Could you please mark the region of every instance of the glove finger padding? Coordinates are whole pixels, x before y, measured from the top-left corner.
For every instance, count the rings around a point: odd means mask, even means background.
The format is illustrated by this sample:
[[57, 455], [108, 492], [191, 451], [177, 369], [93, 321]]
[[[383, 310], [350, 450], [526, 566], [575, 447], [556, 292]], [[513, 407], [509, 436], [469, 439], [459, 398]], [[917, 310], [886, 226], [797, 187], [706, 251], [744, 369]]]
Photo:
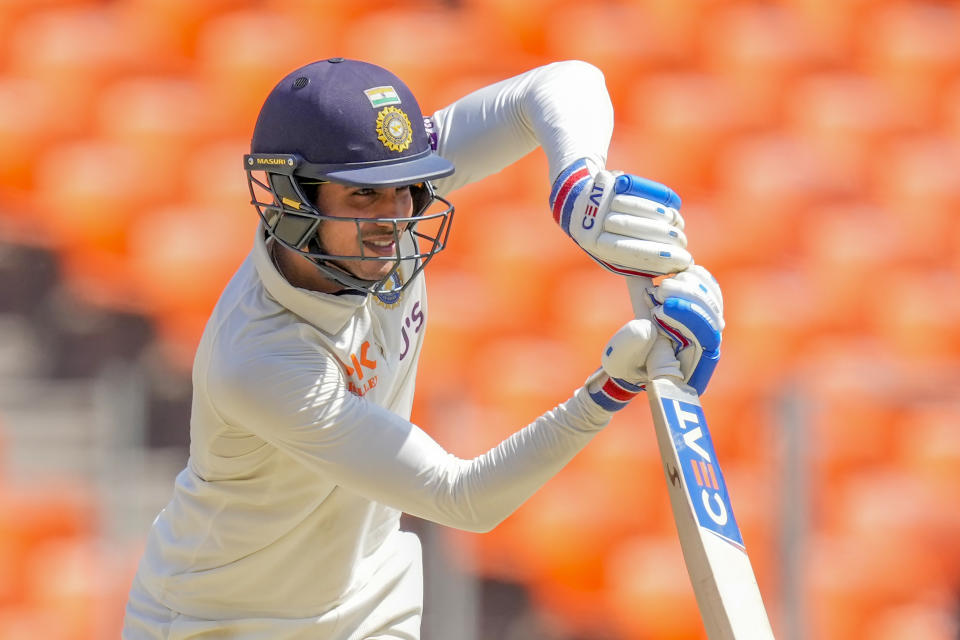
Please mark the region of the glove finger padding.
[[632, 238], [636, 238], [671, 247], [679, 247], [684, 248], [688, 245], [686, 235], [679, 229], [661, 220], [639, 217], [612, 211], [606, 217], [603, 227], [604, 231]]
[[700, 393], [704, 391], [717, 365], [720, 353], [721, 335], [724, 324], [722, 315], [723, 305], [719, 286], [706, 269], [697, 266], [688, 271], [663, 281], [651, 297], [656, 304], [652, 312], [659, 329], [674, 342], [676, 354], [686, 382]]
[[595, 243], [598, 252], [604, 255], [607, 262], [623, 268], [626, 264], [647, 274], [673, 273], [685, 269], [693, 258], [686, 248], [632, 238], [605, 232], [600, 234]]
[[665, 205], [661, 202], [634, 195], [620, 194], [613, 197], [610, 203], [611, 212], [622, 213], [637, 217], [642, 217], [661, 221], [682, 231], [685, 225], [683, 217], [676, 208]]
[[699, 265], [692, 265], [686, 270], [662, 281], [660, 285], [653, 291], [653, 296], [657, 303], [662, 303], [667, 299], [672, 297], [684, 299], [692, 303], [701, 305], [708, 314], [712, 323], [716, 325], [721, 332], [725, 325], [723, 318], [723, 299], [719, 285], [710, 273], [703, 267]]

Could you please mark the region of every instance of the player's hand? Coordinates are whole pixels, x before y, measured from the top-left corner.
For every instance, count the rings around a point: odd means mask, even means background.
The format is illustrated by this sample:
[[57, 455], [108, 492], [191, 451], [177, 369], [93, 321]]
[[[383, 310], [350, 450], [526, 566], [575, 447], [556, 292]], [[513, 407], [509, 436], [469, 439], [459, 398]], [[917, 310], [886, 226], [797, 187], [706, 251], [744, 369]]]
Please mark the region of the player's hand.
[[[685, 271], [662, 281], [659, 286], [648, 290], [653, 317], [661, 333], [671, 339], [684, 381], [702, 395], [719, 361], [722, 331], [725, 325], [723, 317], [723, 299], [719, 285], [707, 269], [699, 265], [692, 265]], [[658, 370], [651, 366], [650, 370]]]
[[679, 212], [681, 200], [673, 191], [664, 185], [632, 175], [601, 170], [592, 175], [586, 161], [582, 159], [574, 162], [561, 172], [554, 183], [550, 198], [554, 219], [569, 236], [592, 257], [609, 270], [619, 274], [650, 277], [683, 271], [692, 263], [691, 254], [686, 250], [687, 240], [683, 232], [684, 222]]
[[644, 389], [644, 383], [648, 381], [647, 368], [647, 360], [651, 353], [651, 349], [659, 335], [654, 322], [648, 319], [635, 319], [628, 322], [615, 333], [604, 348], [601, 360], [602, 366], [587, 380], [586, 388], [590, 396], [596, 404], [609, 411], [616, 411], [625, 407], [629, 401]]

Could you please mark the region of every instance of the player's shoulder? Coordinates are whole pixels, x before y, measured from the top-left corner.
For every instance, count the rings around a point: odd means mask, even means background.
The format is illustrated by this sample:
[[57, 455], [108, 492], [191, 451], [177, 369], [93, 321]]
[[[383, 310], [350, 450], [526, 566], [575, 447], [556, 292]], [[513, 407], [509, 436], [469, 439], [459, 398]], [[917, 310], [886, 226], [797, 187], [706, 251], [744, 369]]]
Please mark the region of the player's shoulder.
[[314, 371], [337, 367], [337, 361], [327, 347], [320, 332], [304, 320], [281, 305], [271, 297], [257, 278], [251, 277], [245, 280], [237, 277], [226, 289], [211, 317], [201, 343], [200, 356], [206, 358], [208, 369], [213, 373], [232, 379], [243, 380], [251, 375], [256, 376], [273, 368], [293, 370], [308, 363]]

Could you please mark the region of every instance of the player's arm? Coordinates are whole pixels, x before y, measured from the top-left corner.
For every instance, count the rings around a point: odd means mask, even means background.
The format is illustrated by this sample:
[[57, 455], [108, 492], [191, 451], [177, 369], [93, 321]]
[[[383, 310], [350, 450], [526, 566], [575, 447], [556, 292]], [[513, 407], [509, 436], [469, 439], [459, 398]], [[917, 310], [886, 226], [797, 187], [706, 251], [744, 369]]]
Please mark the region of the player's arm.
[[[451, 455], [417, 426], [386, 410], [347, 392], [339, 369], [332, 359], [315, 354], [275, 354], [253, 362], [221, 361], [209, 377], [210, 393], [223, 419], [258, 436], [348, 490], [422, 518], [465, 530], [486, 531], [497, 525], [554, 475], [608, 423], [614, 413], [640, 392], [648, 370], [662, 369], [663, 363], [646, 362], [659, 328], [652, 320], [633, 320], [617, 333], [603, 350], [602, 365], [570, 398], [480, 456], [466, 461]], [[703, 330], [700, 314], [671, 318], [674, 328], [696, 338]], [[680, 359], [681, 376], [688, 378], [701, 364], [692, 358]], [[711, 306], [697, 286], [691, 295], [698, 306]], [[651, 305], [665, 306], [657, 301], [654, 292]]]
[[435, 113], [427, 122], [435, 137], [438, 153], [454, 163], [457, 172], [434, 185], [443, 194], [502, 170], [539, 146], [543, 148], [549, 163], [549, 204], [554, 220], [574, 242], [607, 269], [625, 275], [655, 276], [682, 271], [692, 263], [683, 229], [679, 198], [669, 187], [634, 175], [605, 170], [606, 159], [613, 128], [613, 110], [601, 70], [582, 61], [564, 61], [541, 67], [478, 90]]
[[456, 173], [434, 183], [440, 193], [447, 193], [504, 169], [538, 147], [542, 147], [547, 155], [550, 171], [544, 186], [548, 186], [564, 167], [578, 159], [585, 157], [595, 171], [604, 167], [613, 128], [613, 110], [602, 72], [594, 66], [582, 61], [563, 61], [543, 66], [475, 91], [433, 114], [429, 120], [436, 136], [437, 152], [455, 165]]

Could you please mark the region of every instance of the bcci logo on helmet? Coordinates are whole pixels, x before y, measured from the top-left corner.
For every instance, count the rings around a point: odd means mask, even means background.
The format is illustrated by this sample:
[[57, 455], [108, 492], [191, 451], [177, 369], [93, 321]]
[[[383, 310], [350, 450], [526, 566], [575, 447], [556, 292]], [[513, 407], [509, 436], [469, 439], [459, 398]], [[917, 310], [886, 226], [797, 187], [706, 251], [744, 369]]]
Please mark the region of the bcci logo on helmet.
[[412, 127], [408, 116], [399, 108], [390, 106], [383, 109], [378, 113], [376, 127], [378, 138], [387, 148], [397, 152], [401, 152], [407, 149], [412, 141]]

